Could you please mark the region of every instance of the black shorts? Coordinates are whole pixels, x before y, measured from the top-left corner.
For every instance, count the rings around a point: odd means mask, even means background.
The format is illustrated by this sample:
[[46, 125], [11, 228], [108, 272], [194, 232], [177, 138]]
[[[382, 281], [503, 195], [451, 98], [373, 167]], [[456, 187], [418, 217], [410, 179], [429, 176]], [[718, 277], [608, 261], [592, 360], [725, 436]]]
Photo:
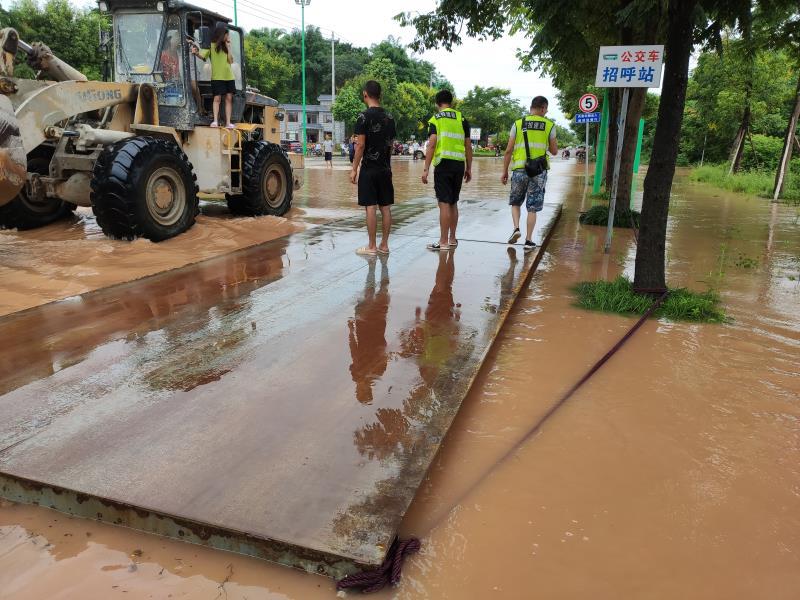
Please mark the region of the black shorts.
[[332, 152], [325, 152], [324, 156], [324, 160], [327, 161], [332, 161]]
[[394, 191], [392, 179], [392, 173], [390, 169], [362, 168], [358, 180], [358, 204], [361, 206], [388, 206], [394, 204]]
[[231, 94], [235, 93], [236, 89], [235, 84], [235, 80], [211, 80], [211, 90], [213, 96], [219, 96], [224, 95], [229, 93]]
[[452, 205], [458, 202], [465, 171], [465, 164], [461, 162], [460, 167], [451, 165], [447, 166], [443, 169], [438, 166], [434, 169], [434, 188], [436, 196], [438, 202], [444, 203]]

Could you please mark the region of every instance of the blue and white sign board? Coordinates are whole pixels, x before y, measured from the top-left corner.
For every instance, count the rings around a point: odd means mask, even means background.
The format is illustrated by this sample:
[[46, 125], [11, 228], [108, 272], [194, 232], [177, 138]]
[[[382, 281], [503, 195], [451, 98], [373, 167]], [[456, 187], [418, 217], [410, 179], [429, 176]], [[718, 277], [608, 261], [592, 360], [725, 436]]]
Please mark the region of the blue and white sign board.
[[664, 45], [633, 45], [629, 46], [601, 46], [598, 59], [595, 87], [619, 87], [623, 88], [642, 87], [660, 88], [663, 63]]
[[575, 115], [575, 124], [597, 123], [601, 122], [601, 112], [594, 112], [592, 113], [579, 113]]

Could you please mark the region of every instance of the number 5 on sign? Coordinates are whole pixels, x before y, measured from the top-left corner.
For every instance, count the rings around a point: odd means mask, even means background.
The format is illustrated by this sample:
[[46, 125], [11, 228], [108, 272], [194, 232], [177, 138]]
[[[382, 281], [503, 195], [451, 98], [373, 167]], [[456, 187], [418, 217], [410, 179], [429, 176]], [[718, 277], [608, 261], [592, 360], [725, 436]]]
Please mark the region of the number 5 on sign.
[[599, 104], [597, 97], [593, 94], [587, 93], [582, 96], [579, 100], [579, 107], [581, 111], [585, 113], [589, 113], [594, 112]]

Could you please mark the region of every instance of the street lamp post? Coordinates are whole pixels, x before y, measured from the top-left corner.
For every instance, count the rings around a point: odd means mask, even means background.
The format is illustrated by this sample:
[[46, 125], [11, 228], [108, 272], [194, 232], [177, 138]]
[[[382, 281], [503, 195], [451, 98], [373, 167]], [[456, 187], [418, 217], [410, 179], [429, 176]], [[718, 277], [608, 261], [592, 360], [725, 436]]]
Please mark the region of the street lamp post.
[[306, 89], [305, 66], [305, 35], [304, 12], [305, 6], [310, 4], [310, 0], [295, 0], [295, 3], [301, 6], [301, 68], [302, 90], [302, 106], [303, 110], [302, 114], [303, 124], [302, 130], [303, 140], [303, 155], [305, 156], [307, 152], [307, 126], [306, 103]]

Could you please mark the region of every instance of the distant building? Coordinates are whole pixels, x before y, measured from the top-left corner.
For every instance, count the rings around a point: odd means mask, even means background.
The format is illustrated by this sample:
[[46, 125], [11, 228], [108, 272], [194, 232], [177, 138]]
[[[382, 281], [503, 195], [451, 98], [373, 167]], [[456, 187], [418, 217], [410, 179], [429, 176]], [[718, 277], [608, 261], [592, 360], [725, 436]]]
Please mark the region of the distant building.
[[[315, 143], [323, 140], [326, 133], [330, 133], [334, 142], [339, 143], [345, 139], [345, 124], [341, 121], [334, 121], [332, 113], [332, 97], [329, 93], [318, 96], [319, 105], [306, 105], [306, 112], [307, 122], [306, 129], [309, 143]], [[302, 141], [302, 117], [303, 109], [301, 104], [282, 104], [286, 116], [281, 123], [281, 140], [296, 141]]]

